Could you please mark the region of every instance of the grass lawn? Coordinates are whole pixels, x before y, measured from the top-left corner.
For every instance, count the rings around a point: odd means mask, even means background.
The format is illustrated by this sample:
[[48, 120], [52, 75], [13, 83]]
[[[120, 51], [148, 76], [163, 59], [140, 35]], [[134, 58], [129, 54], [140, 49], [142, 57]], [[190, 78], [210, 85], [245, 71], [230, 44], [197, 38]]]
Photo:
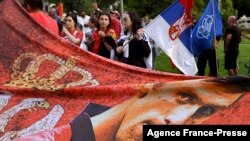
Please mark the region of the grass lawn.
[[[238, 59], [238, 75], [247, 75], [248, 71], [248, 67], [247, 69], [245, 66], [246, 63], [250, 63], [250, 40], [243, 40], [240, 45], [240, 53]], [[170, 61], [168, 57], [165, 53], [161, 51], [160, 55], [156, 57], [155, 62], [155, 66], [156, 70], [170, 72], [174, 73], [178, 73], [178, 70], [171, 67]], [[224, 46], [223, 48], [224, 41], [220, 41], [220, 45], [217, 51], [219, 62], [218, 67], [219, 65], [219, 74], [221, 77], [229, 75], [227, 73], [227, 70], [224, 69]], [[208, 72], [209, 68], [207, 64], [206, 71], [206, 75], [208, 75]]]

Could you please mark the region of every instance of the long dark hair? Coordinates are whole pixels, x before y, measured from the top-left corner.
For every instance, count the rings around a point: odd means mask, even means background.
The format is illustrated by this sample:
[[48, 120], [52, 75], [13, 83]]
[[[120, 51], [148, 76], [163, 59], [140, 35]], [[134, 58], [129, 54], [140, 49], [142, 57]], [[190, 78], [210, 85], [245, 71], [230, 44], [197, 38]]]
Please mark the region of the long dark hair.
[[100, 30], [100, 26], [99, 21], [100, 16], [104, 15], [108, 16], [109, 22], [109, 26], [108, 24], [107, 29], [111, 29], [111, 18], [109, 14], [104, 12], [103, 12], [99, 14], [97, 19], [96, 22], [96, 26], [98, 30]]
[[[131, 20], [132, 24], [132, 33], [135, 35], [138, 29], [142, 28], [142, 24], [140, 18], [138, 14], [134, 12], [127, 12], [127, 13]], [[128, 33], [128, 29], [126, 29], [124, 33], [127, 34]]]
[[71, 17], [75, 23], [75, 27], [76, 27], [78, 23], [77, 20], [77, 14], [71, 12], [67, 13], [67, 14], [65, 18], [66, 20], [67, 17]]
[[42, 10], [43, 8], [43, 1], [41, 0], [24, 0], [23, 5], [26, 9], [28, 5], [33, 9], [38, 9]]

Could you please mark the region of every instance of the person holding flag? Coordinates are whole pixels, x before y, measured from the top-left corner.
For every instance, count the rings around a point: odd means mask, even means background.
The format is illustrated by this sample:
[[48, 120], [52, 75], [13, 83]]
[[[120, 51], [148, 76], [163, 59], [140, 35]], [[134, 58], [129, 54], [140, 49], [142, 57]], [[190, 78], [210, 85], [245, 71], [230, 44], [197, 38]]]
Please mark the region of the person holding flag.
[[218, 7], [217, 0], [210, 0], [204, 12], [195, 26], [192, 32], [192, 45], [194, 52], [195, 55], [198, 56], [197, 66], [198, 68], [198, 75], [203, 76], [205, 75], [205, 70], [207, 61], [209, 62], [209, 66], [210, 70], [209, 75], [210, 76], [218, 77], [218, 68], [216, 52], [216, 48], [218, 48], [218, 42], [220, 39], [222, 35], [222, 23], [220, 13]]
[[131, 65], [139, 67], [152, 69], [152, 54], [151, 47], [149, 44], [149, 40], [143, 31], [141, 21], [138, 14], [134, 12], [127, 12], [124, 16], [124, 25], [125, 29], [124, 32], [117, 42], [118, 43], [118, 47], [116, 49], [117, 58], [123, 61], [121, 62]]

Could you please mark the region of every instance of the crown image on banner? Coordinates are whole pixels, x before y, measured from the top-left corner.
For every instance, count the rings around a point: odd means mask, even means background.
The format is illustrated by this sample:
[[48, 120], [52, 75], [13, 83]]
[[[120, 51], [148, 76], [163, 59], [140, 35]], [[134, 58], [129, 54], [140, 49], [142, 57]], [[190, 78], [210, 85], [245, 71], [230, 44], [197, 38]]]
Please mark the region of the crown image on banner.
[[[89, 72], [83, 69], [76, 66], [76, 60], [72, 57], [68, 58], [66, 61], [59, 57], [52, 54], [45, 54], [38, 56], [37, 54], [33, 53], [27, 53], [20, 55], [14, 62], [14, 63], [12, 67], [13, 72], [11, 76], [11, 81], [5, 84], [5, 86], [17, 87], [22, 88], [36, 88], [42, 90], [52, 91], [59, 90], [63, 88], [70, 87], [86, 85], [94, 86], [99, 85], [98, 81], [92, 78], [92, 74]], [[48, 63], [48, 61], [52, 63], [55, 63], [60, 66], [53, 72], [49, 74], [46, 74], [46, 76], [39, 76], [37, 75], [40, 69], [40, 66], [44, 63]], [[72, 82], [62, 81], [64, 82], [58, 82], [64, 78], [70, 71], [73, 71], [79, 73], [82, 77], [82, 79]], [[22, 66], [25, 59], [31, 59], [31, 60], [28, 64], [25, 70], [21, 71]]]

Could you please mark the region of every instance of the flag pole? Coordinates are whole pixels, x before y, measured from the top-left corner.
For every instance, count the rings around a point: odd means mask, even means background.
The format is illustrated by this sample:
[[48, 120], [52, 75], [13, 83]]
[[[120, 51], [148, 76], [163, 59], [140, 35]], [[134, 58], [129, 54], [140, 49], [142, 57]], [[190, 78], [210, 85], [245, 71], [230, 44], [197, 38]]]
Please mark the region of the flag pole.
[[120, 10], [121, 16], [121, 20], [120, 20], [122, 25], [124, 25], [124, 21], [122, 20], [124, 17], [124, 4], [123, 0], [120, 0]]
[[127, 42], [121, 47], [123, 48], [128, 44], [135, 38], [137, 34], [134, 36], [132, 37], [134, 38], [129, 39], [128, 42]]
[[213, 22], [214, 27], [213, 25], [214, 31], [214, 33], [213, 46], [215, 50], [215, 57], [216, 63], [215, 61], [216, 64], [217, 77], [216, 75], [217, 78], [219, 75], [219, 67], [218, 63], [219, 65], [218, 52], [218, 47], [216, 47], [217, 43], [216, 36], [216, 24], [214, 10], [214, 0], [212, 0], [212, 9], [213, 17], [214, 21], [213, 19], [214, 24]]

